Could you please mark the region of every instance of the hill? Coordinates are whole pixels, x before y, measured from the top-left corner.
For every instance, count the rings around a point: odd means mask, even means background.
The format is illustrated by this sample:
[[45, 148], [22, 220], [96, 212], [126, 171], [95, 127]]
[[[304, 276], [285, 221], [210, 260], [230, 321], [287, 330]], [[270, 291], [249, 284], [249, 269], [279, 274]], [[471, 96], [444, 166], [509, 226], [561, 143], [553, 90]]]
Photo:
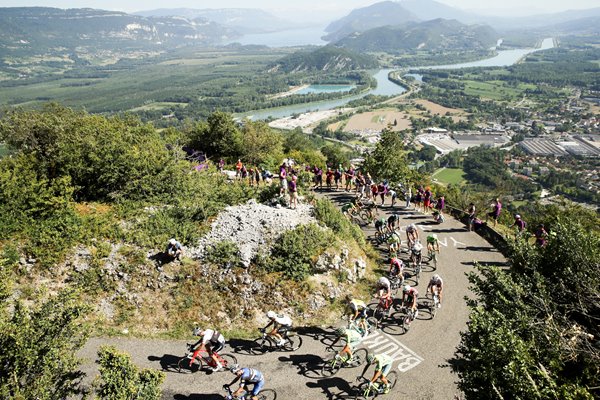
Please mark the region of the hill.
[[239, 36], [235, 31], [203, 18], [187, 19], [179, 17], [144, 17], [118, 12], [92, 9], [88, 8], [66, 10], [55, 8], [29, 7], [0, 8], [0, 45], [5, 53], [19, 54], [54, 53], [59, 49], [84, 53], [100, 49], [111, 50], [126, 50], [143, 49], [160, 50], [188, 44], [209, 44], [218, 43], [227, 38]]
[[464, 23], [471, 22], [482, 22], [485, 18], [476, 14], [464, 11], [458, 8], [452, 7], [434, 0], [402, 0], [399, 4], [404, 8], [421, 20], [428, 20], [440, 18], [447, 19], [454, 19]]
[[190, 19], [202, 18], [216, 23], [241, 33], [253, 33], [274, 32], [289, 29], [294, 25], [292, 22], [284, 20], [260, 9], [240, 8], [214, 9], [169, 8], [162, 8], [160, 9], [136, 12], [135, 15], [146, 17], [182, 17]]
[[290, 72], [339, 71], [344, 71], [375, 68], [378, 66], [376, 61], [371, 57], [355, 53], [346, 49], [329, 46], [325, 46], [312, 51], [301, 51], [294, 53], [279, 60], [269, 69], [274, 70], [292, 73]]
[[358, 32], [364, 32], [373, 28], [390, 25], [397, 25], [406, 22], [419, 20], [416, 16], [396, 2], [390, 1], [385, 1], [366, 7], [353, 10], [349, 15], [331, 23], [324, 30], [329, 33], [322, 39], [330, 41], [336, 41], [350, 34]]
[[452, 50], [481, 50], [488, 49], [495, 44], [499, 36], [491, 27], [479, 25], [465, 25], [455, 20], [436, 19], [419, 23], [412, 22], [399, 26], [389, 26], [376, 28], [365, 32], [347, 36], [334, 44], [357, 52], [386, 52], [392, 54], [399, 54], [421, 50], [437, 51]]

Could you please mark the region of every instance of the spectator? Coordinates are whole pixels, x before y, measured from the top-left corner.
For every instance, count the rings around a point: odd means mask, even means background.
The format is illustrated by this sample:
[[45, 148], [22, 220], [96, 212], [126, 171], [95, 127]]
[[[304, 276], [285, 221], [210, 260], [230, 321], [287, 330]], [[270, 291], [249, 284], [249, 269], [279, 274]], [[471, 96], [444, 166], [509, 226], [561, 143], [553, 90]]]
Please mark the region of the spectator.
[[512, 226], [510, 227], [516, 227], [519, 234], [521, 234], [525, 229], [526, 224], [525, 221], [524, 222], [519, 214], [516, 214], [515, 216], [515, 220]]
[[539, 247], [543, 247], [545, 246], [547, 242], [548, 234], [545, 228], [544, 224], [539, 224], [538, 228], [535, 233], [536, 243]]
[[410, 208], [410, 204], [412, 199], [412, 189], [409, 185], [407, 192], [405, 192], [405, 197], [406, 203], [405, 208], [409, 209]]
[[242, 164], [241, 159], [238, 159], [237, 163], [236, 164], [236, 177], [240, 177], [241, 175], [241, 171], [243, 166], [243, 162]]
[[290, 196], [290, 208], [292, 209], [296, 209], [297, 207], [297, 176], [293, 175], [295, 176], [292, 176], [291, 182], [289, 182], [288, 189]]
[[486, 223], [489, 217], [491, 217], [494, 221], [494, 228], [496, 225], [499, 217], [501, 213], [502, 207], [502, 205], [499, 199], [500, 198], [496, 198], [494, 202], [492, 204], [492, 211], [487, 214], [488, 218], [486, 218]]
[[282, 163], [279, 169], [280, 189], [280, 197], [281, 197], [285, 194], [286, 194], [288, 188], [287, 175], [286, 167], [285, 163]]
[[171, 238], [168, 243], [165, 253], [168, 254], [166, 255], [172, 259], [170, 260], [175, 260], [175, 259], [179, 260], [183, 252], [183, 249], [181, 243], [176, 240], [177, 239]]
[[472, 201], [466, 211], [468, 215], [468, 230], [471, 231], [474, 229], [474, 221], [476, 217], [476, 208]]

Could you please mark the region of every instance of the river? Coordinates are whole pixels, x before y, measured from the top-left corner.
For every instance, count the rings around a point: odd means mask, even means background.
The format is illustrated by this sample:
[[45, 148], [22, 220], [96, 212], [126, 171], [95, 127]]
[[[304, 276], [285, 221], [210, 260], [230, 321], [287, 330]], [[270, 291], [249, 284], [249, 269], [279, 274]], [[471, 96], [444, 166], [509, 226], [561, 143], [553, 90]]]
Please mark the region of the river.
[[[253, 120], [262, 120], [270, 118], [281, 118], [296, 114], [306, 113], [312, 111], [333, 109], [344, 105], [351, 101], [364, 97], [369, 94], [391, 96], [399, 95], [405, 92], [405, 88], [392, 82], [388, 78], [388, 74], [398, 69], [381, 69], [372, 73], [377, 82], [377, 87], [367, 92], [334, 100], [329, 100], [299, 104], [295, 105], [253, 111], [237, 115], [237, 117], [244, 118], [249, 118]], [[542, 41], [540, 48], [515, 49], [499, 51], [497, 55], [491, 58], [467, 63], [419, 67], [419, 69], [453, 69], [473, 67], [490, 67], [509, 66], [516, 63], [528, 54], [538, 51], [550, 49], [554, 47], [554, 42], [553, 38], [547, 38]]]

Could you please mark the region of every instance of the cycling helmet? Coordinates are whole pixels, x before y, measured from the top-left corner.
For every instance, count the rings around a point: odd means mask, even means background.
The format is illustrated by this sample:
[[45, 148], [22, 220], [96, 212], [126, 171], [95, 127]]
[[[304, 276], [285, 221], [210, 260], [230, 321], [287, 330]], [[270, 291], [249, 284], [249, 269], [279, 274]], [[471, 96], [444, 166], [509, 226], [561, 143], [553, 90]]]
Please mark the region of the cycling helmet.
[[438, 235], [434, 233], [430, 235], [431, 238], [435, 239], [439, 238], [436, 236]]
[[193, 331], [193, 336], [200, 336], [202, 334], [203, 330], [199, 327], [195, 327]]
[[346, 328], [342, 327], [340, 327], [335, 330], [337, 331], [335, 331], [338, 336], [344, 335], [346, 332]]
[[234, 374], [238, 372], [242, 369], [239, 364], [234, 364], [229, 368], [230, 372], [234, 373]]
[[515, 217], [516, 219], [520, 219], [522, 217], [518, 214], [516, 214]]
[[277, 316], [275, 312], [273, 311], [268, 311], [267, 314], [266, 314], [269, 319], [275, 319]]
[[405, 293], [409, 291], [411, 289], [409, 285], [404, 285], [403, 288], [403, 292]]
[[417, 229], [415, 224], [413, 223], [411, 223], [408, 227], [411, 231], [413, 230], [417, 231], [415, 230]]
[[169, 240], [169, 244], [174, 245], [177, 243], [176, 239], [172, 238], [170, 239]]
[[375, 360], [375, 356], [372, 354], [368, 354], [366, 358], [367, 363], [371, 363]]
[[431, 279], [435, 281], [440, 280], [440, 278], [439, 274], [434, 274], [436, 275], [433, 275]]

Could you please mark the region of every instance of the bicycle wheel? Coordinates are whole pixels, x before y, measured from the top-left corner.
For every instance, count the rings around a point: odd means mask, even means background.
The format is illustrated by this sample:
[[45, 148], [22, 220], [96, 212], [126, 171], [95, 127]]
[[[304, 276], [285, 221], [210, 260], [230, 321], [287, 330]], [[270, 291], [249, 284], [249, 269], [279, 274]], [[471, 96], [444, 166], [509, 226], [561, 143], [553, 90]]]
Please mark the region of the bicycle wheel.
[[303, 340], [301, 336], [296, 334], [290, 334], [292, 335], [288, 335], [287, 340], [283, 347], [284, 352], [285, 351], [294, 351], [298, 349], [302, 346]]
[[379, 321], [374, 317], [368, 317], [366, 320], [369, 332], [370, 332], [378, 328], [379, 324]]
[[177, 371], [180, 373], [194, 373], [201, 369], [202, 369], [202, 362], [200, 359], [196, 358], [190, 367], [189, 363], [190, 359], [191, 358], [185, 357], [183, 357], [178, 361], [177, 366]]
[[362, 348], [355, 350], [353, 353], [353, 358], [350, 367], [356, 367], [360, 366], [366, 362], [366, 360], [368, 353], [367, 349], [363, 348]]
[[261, 390], [261, 392], [257, 396], [259, 400], [275, 400], [277, 397], [275, 390], [271, 389], [263, 389], [265, 390]]
[[321, 370], [321, 375], [324, 377], [330, 377], [336, 374], [340, 369], [342, 365], [342, 361], [338, 359], [337, 360], [335, 356], [331, 359], [326, 361]]
[[262, 338], [255, 339], [251, 344], [250, 351], [252, 354], [259, 355], [266, 353], [264, 352], [272, 351], [274, 344], [271, 340], [270, 338], [266, 338], [260, 337]]
[[223, 366], [223, 370], [227, 370], [230, 367], [236, 364], [237, 364], [237, 359], [234, 355], [227, 353], [223, 354], [220, 354], [221, 362]]
[[410, 314], [410, 312], [408, 312], [406, 316], [403, 317], [402, 322], [402, 326], [405, 332], [407, 332], [409, 331], [412, 320]]
[[389, 383], [390, 390], [391, 388], [392, 390], [395, 386], [398, 380], [398, 375], [396, 371], [390, 371], [386, 377]]
[[367, 399], [371, 399], [375, 398], [378, 394], [378, 392], [374, 387], [370, 387], [369, 383], [368, 381], [362, 383], [358, 386], [357, 391], [355, 396], [355, 400]]

